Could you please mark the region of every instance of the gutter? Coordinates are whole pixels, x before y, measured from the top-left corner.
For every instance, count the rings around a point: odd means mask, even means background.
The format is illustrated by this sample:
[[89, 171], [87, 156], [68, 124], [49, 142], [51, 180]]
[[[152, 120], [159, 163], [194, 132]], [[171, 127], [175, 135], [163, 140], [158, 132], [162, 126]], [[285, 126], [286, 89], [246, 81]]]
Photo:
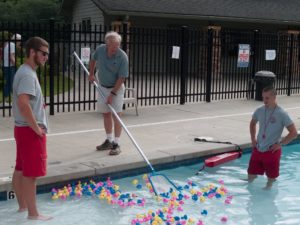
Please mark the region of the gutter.
[[209, 20], [221, 21], [236, 22], [242, 22], [263, 23], [274, 24], [283, 25], [300, 25], [300, 21], [286, 20], [264, 19], [255, 18], [233, 17], [220, 16], [208, 15], [193, 15], [185, 14], [163, 13], [145, 12], [123, 11], [109, 11], [108, 10], [107, 15], [116, 15], [120, 16], [121, 15], [148, 17], [157, 18], [188, 19]]
[[113, 16], [134, 16], [147, 17], [158, 18], [187, 19], [210, 20], [220, 21], [237, 22], [245, 22], [270, 24], [287, 25], [300, 25], [300, 21], [288, 20], [265, 19], [254, 18], [234, 17], [223, 16], [205, 15], [187, 14], [165, 13], [160, 13], [140, 11], [118, 10], [110, 10], [107, 6], [102, 3], [99, 3], [99, 1], [93, 0], [91, 0], [97, 7], [108, 15]]

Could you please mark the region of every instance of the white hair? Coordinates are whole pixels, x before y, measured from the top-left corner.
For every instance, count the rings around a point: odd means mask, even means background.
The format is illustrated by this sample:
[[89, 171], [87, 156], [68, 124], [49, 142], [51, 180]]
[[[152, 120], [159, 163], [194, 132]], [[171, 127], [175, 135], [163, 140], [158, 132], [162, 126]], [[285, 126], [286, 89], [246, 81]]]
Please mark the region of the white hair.
[[117, 41], [115, 42], [121, 43], [122, 39], [122, 38], [118, 33], [114, 31], [109, 31], [111, 32], [107, 32], [105, 36], [105, 43], [109, 43], [107, 42], [111, 40], [113, 41]]
[[11, 40], [21, 40], [21, 35], [17, 33], [15, 34], [11, 37]]

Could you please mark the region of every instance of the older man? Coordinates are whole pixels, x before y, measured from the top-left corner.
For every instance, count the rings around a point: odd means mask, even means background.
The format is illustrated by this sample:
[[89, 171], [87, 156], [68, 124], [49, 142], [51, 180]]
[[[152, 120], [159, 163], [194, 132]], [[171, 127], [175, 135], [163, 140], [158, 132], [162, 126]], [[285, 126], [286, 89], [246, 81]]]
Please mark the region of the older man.
[[[124, 97], [124, 89], [125, 91], [124, 82], [126, 77], [128, 77], [128, 58], [125, 52], [120, 49], [121, 37], [118, 33], [111, 31], [106, 34], [105, 39], [105, 44], [101, 44], [94, 52], [90, 64], [90, 72], [89, 81], [95, 81], [95, 69], [97, 67], [99, 84], [104, 97], [99, 96], [98, 103], [98, 109], [103, 114], [105, 131], [106, 131], [106, 140], [100, 145], [95, 148], [99, 151], [110, 150], [109, 155], [117, 155], [121, 152], [119, 144], [119, 141], [122, 129], [121, 125], [117, 119], [112, 114], [107, 104], [111, 105], [120, 117], [121, 115]], [[114, 138], [113, 135], [113, 126], [114, 128]]]
[[[262, 95], [263, 97], [264, 105], [260, 107], [254, 112], [250, 125], [250, 132], [253, 149], [248, 169], [248, 181], [251, 182], [259, 175], [263, 175], [265, 172], [268, 179], [268, 181], [265, 188], [271, 188], [273, 183], [279, 175], [279, 171], [281, 152], [282, 145], [286, 145], [297, 136], [297, 131], [293, 122], [287, 113], [276, 103], [276, 90], [272, 87], [266, 87], [263, 91]], [[287, 127], [288, 133], [282, 140], [281, 137], [284, 127]], [[259, 124], [259, 132], [256, 138], [256, 127], [257, 121]]]

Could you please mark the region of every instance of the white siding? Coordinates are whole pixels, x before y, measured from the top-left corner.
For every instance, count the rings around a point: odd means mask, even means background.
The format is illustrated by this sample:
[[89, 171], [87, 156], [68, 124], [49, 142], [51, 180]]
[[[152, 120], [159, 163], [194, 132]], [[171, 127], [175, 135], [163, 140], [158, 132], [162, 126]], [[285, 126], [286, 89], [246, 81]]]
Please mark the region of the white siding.
[[76, 0], [78, 1], [74, 1], [73, 9], [72, 22], [78, 24], [82, 22], [82, 19], [87, 18], [91, 18], [91, 23], [92, 25], [96, 24], [98, 25], [102, 25], [104, 24], [104, 20], [103, 13], [91, 0]]

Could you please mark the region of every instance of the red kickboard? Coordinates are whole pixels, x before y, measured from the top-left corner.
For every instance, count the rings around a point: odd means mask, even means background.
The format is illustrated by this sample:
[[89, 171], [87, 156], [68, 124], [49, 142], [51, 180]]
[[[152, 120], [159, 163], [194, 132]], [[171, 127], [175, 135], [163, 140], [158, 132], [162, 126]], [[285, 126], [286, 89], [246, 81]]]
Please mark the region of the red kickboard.
[[209, 158], [205, 160], [205, 166], [209, 167], [213, 167], [238, 158], [242, 156], [240, 155], [243, 154], [239, 151], [240, 152], [233, 152], [225, 153]]

